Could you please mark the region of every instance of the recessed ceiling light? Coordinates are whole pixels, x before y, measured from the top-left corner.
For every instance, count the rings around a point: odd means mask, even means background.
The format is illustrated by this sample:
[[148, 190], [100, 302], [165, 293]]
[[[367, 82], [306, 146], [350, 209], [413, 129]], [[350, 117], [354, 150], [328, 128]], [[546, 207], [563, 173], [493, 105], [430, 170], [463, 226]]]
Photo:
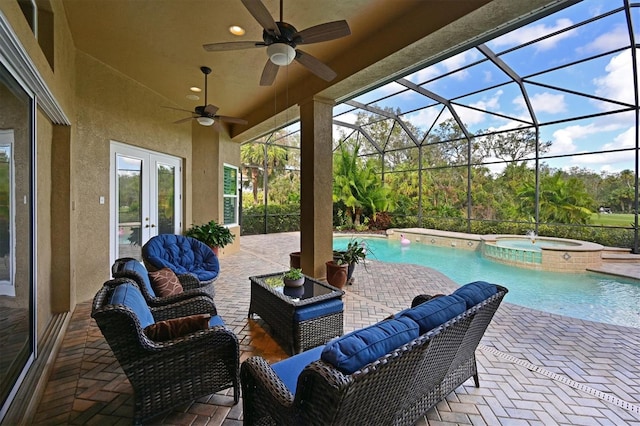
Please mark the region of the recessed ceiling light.
[[191, 87], [190, 90], [191, 91], [195, 93], [199, 93], [203, 90], [198, 87], [193, 86], [195, 87]]
[[229, 32], [232, 34], [237, 36], [241, 36], [245, 34], [245, 29], [237, 25], [233, 25], [229, 27]]
[[187, 95], [186, 98], [190, 100], [199, 100], [200, 98], [199, 96], [194, 94], [189, 94], [191, 95]]

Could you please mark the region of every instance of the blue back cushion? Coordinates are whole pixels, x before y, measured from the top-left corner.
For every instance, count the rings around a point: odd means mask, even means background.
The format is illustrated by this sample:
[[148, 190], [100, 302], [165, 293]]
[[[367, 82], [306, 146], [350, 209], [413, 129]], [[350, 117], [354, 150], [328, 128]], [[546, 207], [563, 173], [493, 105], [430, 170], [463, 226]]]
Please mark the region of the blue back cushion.
[[322, 345], [306, 351], [286, 359], [273, 364], [272, 367], [275, 372], [292, 394], [296, 393], [298, 377], [307, 365], [314, 361], [319, 360], [324, 347]]
[[110, 304], [114, 305], [119, 304], [129, 307], [136, 315], [143, 329], [149, 325], [153, 324], [155, 321], [151, 312], [143, 296], [138, 288], [133, 283], [125, 283], [117, 286], [111, 295]]
[[498, 292], [497, 287], [493, 284], [482, 281], [478, 281], [464, 285], [451, 294], [461, 297], [465, 300], [467, 309], [472, 307], [492, 296]]
[[192, 273], [201, 281], [209, 281], [216, 278], [219, 272], [219, 263], [218, 259], [210, 248], [205, 244], [193, 238], [180, 235], [168, 234], [162, 234], [152, 238], [143, 246], [142, 253], [146, 261], [150, 263], [159, 269], [166, 267], [172, 270], [178, 275], [188, 273]]
[[[132, 277], [136, 276], [140, 278], [135, 280], [144, 285], [148, 293], [153, 297], [157, 297], [153, 289], [149, 278], [147, 269], [138, 261], [134, 259], [131, 259], [119, 264], [117, 272], [118, 276], [128, 276]], [[130, 272], [135, 275], [126, 274]]]
[[395, 317], [400, 318], [405, 316], [410, 318], [418, 324], [420, 328], [420, 335], [429, 331], [462, 313], [467, 310], [465, 300], [458, 296], [454, 295], [447, 295], [434, 298], [413, 308], [404, 310]]
[[329, 363], [345, 374], [351, 374], [364, 366], [397, 348], [411, 341], [419, 336], [419, 326], [414, 321], [407, 317], [401, 317], [382, 321], [371, 326], [347, 334], [328, 343], [322, 352], [321, 359]]

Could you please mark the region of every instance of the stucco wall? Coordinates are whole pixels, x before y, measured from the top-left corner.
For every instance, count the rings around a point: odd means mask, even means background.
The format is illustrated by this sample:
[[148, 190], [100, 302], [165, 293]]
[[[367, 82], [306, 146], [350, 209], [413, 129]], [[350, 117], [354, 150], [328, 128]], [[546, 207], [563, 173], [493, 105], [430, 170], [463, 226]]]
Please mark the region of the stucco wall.
[[[191, 129], [188, 124], [180, 125], [172, 124], [178, 117], [160, 106], [168, 104], [164, 98], [83, 53], [78, 51], [76, 58], [76, 100], [77, 112], [72, 139], [71, 159], [73, 166], [71, 175], [72, 187], [72, 221], [75, 225], [72, 250], [76, 253], [72, 274], [75, 278], [77, 301], [89, 300], [110, 275], [109, 240], [109, 202], [100, 204], [98, 199], [102, 196], [109, 200], [110, 144], [112, 140], [180, 157], [187, 165], [191, 163]], [[185, 182], [182, 199], [191, 199], [191, 178], [190, 167], [183, 167]], [[190, 224], [191, 210], [187, 204], [184, 208], [184, 220]]]
[[37, 156], [37, 172], [36, 177], [37, 199], [37, 245], [36, 249], [37, 265], [37, 332], [40, 337], [52, 315], [51, 295], [53, 291], [51, 276], [52, 253], [51, 228], [51, 196], [52, 192], [51, 181], [51, 151], [52, 129], [51, 122], [44, 117], [42, 113], [38, 112], [36, 120], [37, 124], [37, 140], [36, 144]]

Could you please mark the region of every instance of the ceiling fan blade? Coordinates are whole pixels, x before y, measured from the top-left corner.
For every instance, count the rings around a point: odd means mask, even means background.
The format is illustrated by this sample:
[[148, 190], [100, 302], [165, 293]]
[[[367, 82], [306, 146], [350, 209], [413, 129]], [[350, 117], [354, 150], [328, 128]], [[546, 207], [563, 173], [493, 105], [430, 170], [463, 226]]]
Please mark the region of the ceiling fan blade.
[[160, 106], [163, 108], [171, 109], [185, 112], [189, 113], [193, 113], [193, 111], [183, 109], [179, 108], [172, 107], [166, 106]]
[[214, 118], [221, 120], [219, 121], [225, 122], [239, 124], [244, 124], [244, 125], [248, 124], [248, 121], [240, 118], [219, 115]]
[[272, 63], [270, 59], [268, 59], [263, 70], [260, 81], [260, 86], [268, 86], [272, 85], [277, 75], [279, 68], [279, 66]]
[[211, 104], [207, 104], [204, 109], [204, 113], [209, 116], [213, 117], [218, 110], [219, 109], [218, 107]]
[[316, 58], [311, 55], [300, 50], [296, 48], [296, 55], [295, 60], [304, 66], [317, 76], [321, 78], [326, 81], [331, 81], [337, 76], [336, 72]]
[[281, 34], [279, 29], [273, 18], [267, 9], [264, 5], [260, 0], [242, 0], [242, 2], [247, 9], [260, 25], [266, 30], [280, 36]]
[[348, 23], [345, 20], [329, 22], [311, 27], [301, 31], [297, 35], [302, 39], [297, 44], [308, 44], [332, 40], [350, 35], [351, 33]]
[[225, 42], [205, 44], [204, 43], [203, 48], [207, 51], [223, 51], [240, 50], [253, 48], [257, 47], [261, 47], [265, 46], [265, 43], [261, 41], [240, 41], [236, 42]]
[[193, 119], [193, 117], [189, 117], [187, 118], [181, 119], [174, 122], [173, 124], [179, 124]]

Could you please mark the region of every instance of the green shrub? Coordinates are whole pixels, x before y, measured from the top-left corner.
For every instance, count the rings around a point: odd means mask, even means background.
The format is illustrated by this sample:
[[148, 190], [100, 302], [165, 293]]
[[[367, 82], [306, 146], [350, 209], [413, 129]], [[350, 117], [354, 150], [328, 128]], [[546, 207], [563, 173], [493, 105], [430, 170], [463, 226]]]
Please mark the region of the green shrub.
[[251, 235], [267, 233], [292, 232], [300, 230], [300, 206], [297, 204], [290, 204], [284, 205], [270, 204], [267, 209], [266, 222], [266, 230], [265, 227], [265, 205], [259, 205], [247, 207], [243, 207], [241, 219], [241, 235]]

